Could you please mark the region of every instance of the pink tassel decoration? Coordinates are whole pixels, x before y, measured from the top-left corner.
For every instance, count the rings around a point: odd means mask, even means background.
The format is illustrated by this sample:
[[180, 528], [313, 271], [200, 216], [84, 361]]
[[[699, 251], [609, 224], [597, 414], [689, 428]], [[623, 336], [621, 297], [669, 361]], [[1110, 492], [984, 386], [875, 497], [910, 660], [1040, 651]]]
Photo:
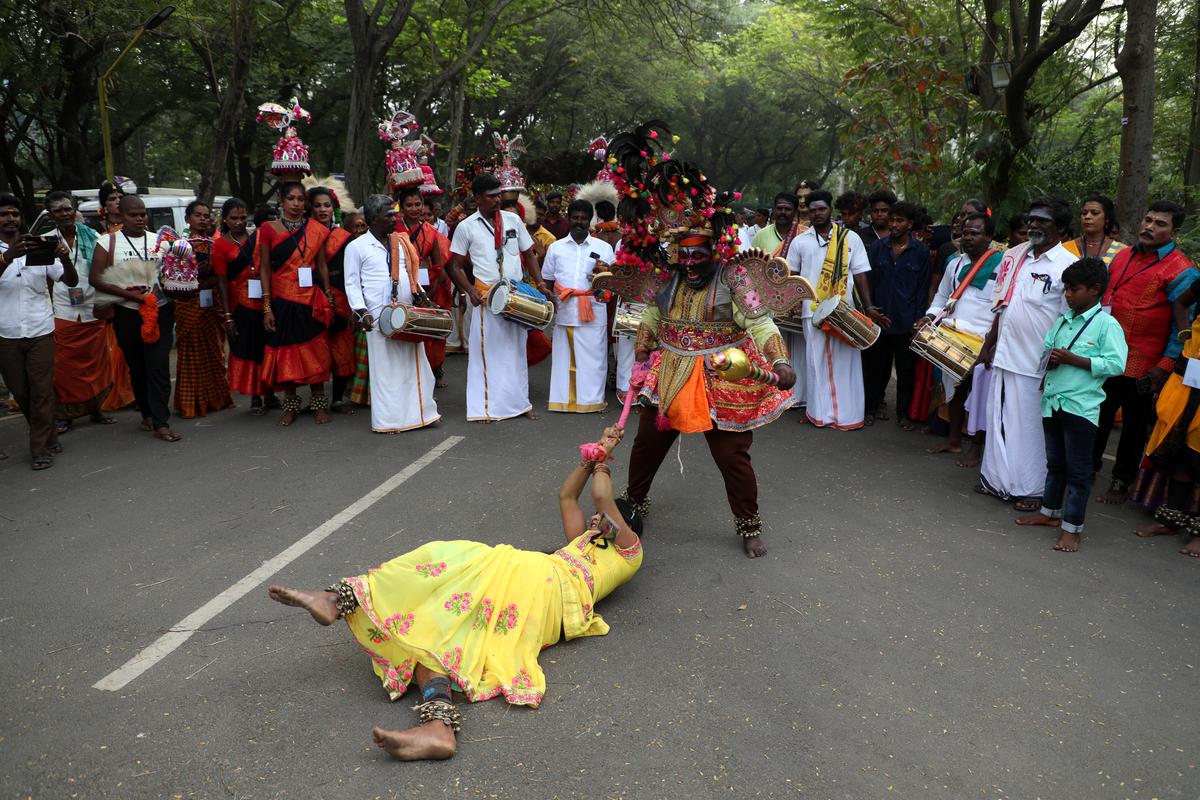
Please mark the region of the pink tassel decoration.
[[604, 462], [608, 460], [608, 455], [604, 448], [598, 443], [592, 442], [580, 445], [580, 452], [583, 460], [589, 462]]

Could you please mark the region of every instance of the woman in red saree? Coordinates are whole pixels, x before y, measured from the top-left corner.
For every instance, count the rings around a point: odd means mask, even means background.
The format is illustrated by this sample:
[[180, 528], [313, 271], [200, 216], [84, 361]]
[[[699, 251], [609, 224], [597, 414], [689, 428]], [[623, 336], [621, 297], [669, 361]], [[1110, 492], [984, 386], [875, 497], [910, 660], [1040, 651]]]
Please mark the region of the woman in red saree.
[[351, 404], [343, 402], [347, 387], [355, 372], [355, 346], [353, 317], [345, 292], [343, 269], [345, 249], [353, 237], [349, 231], [334, 222], [335, 197], [329, 188], [318, 186], [308, 190], [308, 215], [331, 231], [324, 245], [324, 254], [332, 295], [333, 317], [328, 333], [332, 370], [332, 401], [334, 409], [344, 414], [353, 414], [354, 410]]
[[257, 417], [266, 413], [270, 394], [261, 377], [266, 335], [263, 325], [262, 284], [255, 261], [257, 233], [247, 233], [248, 205], [238, 198], [230, 198], [223, 205], [221, 214], [222, 236], [214, 242], [212, 260], [225, 308], [230, 310], [225, 324], [229, 339], [228, 382], [230, 390], [251, 397], [251, 413]]
[[176, 343], [177, 359], [173, 406], [183, 419], [189, 419], [234, 406], [227, 381], [224, 350], [229, 314], [223, 295], [217, 296], [219, 280], [211, 265], [213, 224], [210, 206], [197, 199], [188, 205], [185, 218], [188, 225], [188, 235], [198, 266], [199, 295], [176, 299]]
[[332, 301], [324, 251], [329, 229], [316, 221], [305, 217], [306, 193], [301, 183], [290, 181], [282, 184], [280, 191], [281, 219], [266, 224], [258, 230], [255, 254], [256, 265], [263, 283], [263, 322], [267, 335], [262, 368], [262, 382], [272, 390], [283, 389], [281, 426], [290, 426], [299, 416], [301, 405], [296, 389], [302, 385], [310, 385], [312, 394], [310, 404], [317, 425], [329, 422], [329, 398], [324, 392], [324, 382], [329, 378], [331, 362], [327, 334], [332, 318]]
[[[449, 240], [431, 224], [424, 221], [425, 205], [418, 186], [412, 186], [397, 190], [397, 198], [402, 211], [396, 226], [396, 231], [406, 233], [419, 254], [419, 277], [426, 292], [437, 306], [450, 311], [452, 300], [452, 285], [447, 276], [443, 276], [444, 267], [449, 258]], [[444, 363], [446, 355], [446, 341], [429, 339], [424, 342], [427, 357], [436, 379], [436, 387], [444, 389]]]

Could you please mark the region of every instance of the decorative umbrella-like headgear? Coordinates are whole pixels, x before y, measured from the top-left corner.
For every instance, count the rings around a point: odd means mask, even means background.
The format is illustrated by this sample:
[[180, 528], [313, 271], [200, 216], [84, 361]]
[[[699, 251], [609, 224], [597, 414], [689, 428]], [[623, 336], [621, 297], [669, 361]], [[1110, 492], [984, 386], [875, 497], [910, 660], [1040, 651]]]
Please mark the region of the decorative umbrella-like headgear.
[[271, 172], [281, 178], [299, 179], [311, 173], [309, 161], [309, 149], [300, 139], [293, 124], [300, 119], [311, 124], [312, 115], [300, 106], [297, 97], [293, 97], [290, 103], [290, 109], [271, 102], [262, 104], [258, 108], [257, 120], [266, 123], [269, 127], [281, 131], [282, 135], [274, 148]]
[[418, 158], [422, 154], [423, 144], [404, 141], [419, 129], [419, 125], [414, 115], [405, 110], [399, 110], [391, 118], [380, 123], [378, 127], [380, 138], [391, 143], [386, 156], [386, 165], [390, 189], [394, 192], [397, 189], [419, 185], [423, 182], [424, 178]]
[[502, 165], [495, 174], [501, 183], [501, 192], [519, 192], [525, 190], [525, 179], [521, 171], [513, 164], [526, 150], [526, 146], [522, 136], [518, 135], [510, 138], [493, 131], [493, 139], [502, 161]]
[[440, 195], [444, 192], [438, 184], [433, 170], [428, 163], [428, 159], [436, 153], [436, 143], [426, 135], [422, 134], [420, 141], [423, 151], [420, 158], [420, 167], [423, 177], [420, 187], [420, 191], [423, 196]]

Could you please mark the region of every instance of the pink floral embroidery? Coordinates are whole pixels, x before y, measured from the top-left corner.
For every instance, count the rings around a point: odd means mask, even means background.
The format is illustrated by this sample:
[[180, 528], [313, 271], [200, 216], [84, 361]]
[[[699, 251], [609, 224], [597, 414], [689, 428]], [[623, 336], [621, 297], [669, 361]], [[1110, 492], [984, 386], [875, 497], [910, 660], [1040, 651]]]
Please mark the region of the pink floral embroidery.
[[465, 613], [469, 610], [472, 603], [472, 596], [470, 592], [466, 592], [461, 594], [457, 593], [452, 594], [451, 598], [444, 603], [444, 608], [456, 615], [461, 615]]
[[525, 668], [521, 668], [518, 674], [510, 681], [511, 687], [503, 691], [509, 703], [538, 705], [542, 698], [541, 693], [534, 691], [532, 678]]
[[486, 629], [490, 623], [494, 612], [494, 606], [493, 601], [489, 598], [485, 598], [477, 605], [472, 626], [472, 630]]
[[377, 644], [386, 641], [389, 637], [381, 630], [373, 626], [369, 628], [367, 632], [373, 643]]
[[642, 546], [640, 538], [633, 546], [627, 549], [623, 549], [619, 547], [616, 548], [618, 554], [627, 560], [631, 560], [641, 553]]
[[457, 647], [452, 651], [446, 651], [440, 660], [442, 665], [448, 672], [452, 676], [458, 679], [458, 674], [461, 666], [462, 652], [462, 647]]
[[518, 605], [511, 603], [498, 614], [495, 626], [493, 630], [497, 633], [506, 634], [510, 630], [516, 627], [517, 621], [519, 617]]
[[411, 613], [406, 614], [395, 614], [385, 620], [384, 626], [395, 635], [402, 636], [406, 634], [410, 629], [415, 619], [415, 615]]
[[570, 570], [572, 577], [576, 576], [576, 570], [582, 573], [585, 582], [590, 592], [594, 592], [594, 583], [592, 573], [590, 568], [574, 554], [565, 550], [560, 550], [555, 553], [575, 569]]
[[437, 577], [445, 571], [447, 566], [445, 562], [417, 564], [415, 568], [418, 573], [426, 577]]

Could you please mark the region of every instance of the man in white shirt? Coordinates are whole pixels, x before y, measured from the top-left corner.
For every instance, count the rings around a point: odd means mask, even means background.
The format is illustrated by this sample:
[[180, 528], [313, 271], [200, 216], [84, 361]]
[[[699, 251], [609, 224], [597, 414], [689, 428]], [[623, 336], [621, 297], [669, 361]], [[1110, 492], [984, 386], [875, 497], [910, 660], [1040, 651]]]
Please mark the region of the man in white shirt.
[[499, 179], [487, 172], [475, 178], [471, 187], [478, 209], [456, 225], [452, 241], [451, 258], [446, 269], [454, 283], [472, 304], [468, 344], [467, 421], [490, 422], [525, 415], [534, 420], [539, 419], [529, 400], [527, 355], [526, 354], [528, 329], [482, 306], [492, 286], [501, 281], [522, 281], [524, 267], [534, 288], [550, 298], [533, 252], [533, 241], [519, 215], [499, 210], [501, 192]]
[[[169, 301], [162, 292], [159, 280], [161, 257], [155, 253], [156, 238], [147, 231], [147, 212], [143, 201], [136, 195], [126, 195], [121, 198], [122, 229], [98, 239], [89, 273], [92, 288], [103, 295], [97, 302], [115, 303], [113, 324], [118, 343], [128, 366], [136, 403], [142, 417], [141, 427], [162, 441], [176, 442], [183, 438], [169, 427], [171, 386], [170, 369], [170, 354], [174, 337], [174, 303]], [[157, 338], [147, 342], [143, 337], [142, 305], [154, 302], [157, 308]]]
[[555, 320], [549, 411], [584, 413], [603, 411], [607, 406], [605, 395], [607, 372], [608, 336], [606, 306], [596, 300], [591, 291], [591, 279], [597, 263], [612, 264], [616, 257], [610, 244], [588, 234], [594, 208], [587, 200], [575, 200], [568, 207], [569, 236], [549, 244], [542, 267], [542, 276], [548, 287], [561, 300]]
[[[813, 285], [819, 300], [829, 297], [840, 296], [853, 306], [853, 292], [856, 288], [870, 316], [877, 324], [887, 324], [887, 320], [872, 305], [870, 286], [866, 278], [871, 268], [863, 244], [856, 233], [831, 222], [832, 195], [824, 190], [816, 190], [806, 198], [812, 226], [796, 236], [788, 250], [786, 257], [792, 272], [801, 274]], [[812, 324], [813, 302], [805, 301], [801, 315], [804, 321], [805, 379], [796, 383], [804, 384], [807, 420], [817, 426], [848, 430], [862, 428], [864, 421], [864, 393], [860, 351]], [[825, 259], [832, 240], [841, 250], [832, 253], [828, 265]], [[833, 281], [834, 274], [840, 270], [841, 278]]]
[[[942, 314], [942, 321], [956, 330], [985, 338], [993, 322], [992, 304], [995, 292], [996, 271], [1002, 257], [1001, 251], [989, 247], [993, 231], [993, 222], [987, 215], [972, 211], [962, 222], [960, 239], [964, 252], [953, 255], [942, 268], [943, 275], [934, 298], [924, 317], [917, 321], [914, 330], [919, 330]], [[974, 389], [972, 375], [968, 374], [961, 386], [948, 370], [942, 370], [942, 379], [948, 410], [948, 432], [945, 440], [927, 449], [931, 453], [960, 453], [962, 449], [962, 435], [966, 399]], [[978, 431], [970, 454], [960, 461], [960, 465], [978, 466], [981, 440], [987, 427], [985, 422], [973, 419], [972, 426]], [[952, 297], [957, 292], [960, 296], [952, 302]]]
[[1067, 308], [1060, 275], [1077, 258], [1061, 245], [1061, 238], [1068, 229], [1072, 218], [1070, 207], [1061, 199], [1040, 198], [1031, 202], [1028, 214], [1029, 241], [1006, 251], [999, 266], [993, 309], [996, 314], [978, 362], [992, 367], [987, 443], [983, 458], [980, 491], [1006, 500], [1014, 498], [1017, 511], [1038, 511], [1046, 473], [1040, 385], [1045, 372], [1043, 357], [1045, 335]]
[[68, 249], [59, 239], [51, 252], [34, 237], [21, 234], [20, 202], [13, 195], [1, 194], [0, 199], [0, 375], [27, 420], [33, 470], [42, 470], [53, 466], [53, 454], [61, 451], [55, 428], [54, 364], [55, 360], [54, 317], [48, 284], [60, 280], [69, 286], [77, 286], [78, 277]]
[[371, 195], [365, 202], [363, 214], [368, 226], [368, 233], [352, 240], [345, 250], [344, 267], [345, 289], [350, 306], [367, 331], [368, 359], [370, 371], [370, 406], [373, 432], [396, 433], [430, 425], [440, 420], [433, 394], [435, 379], [423, 344], [389, 339], [379, 331], [376, 323], [381, 311], [393, 302], [393, 269], [395, 273], [395, 300], [402, 304], [413, 305], [413, 285], [411, 279], [417, 267], [409, 263], [408, 250], [402, 245], [401, 234], [395, 233], [396, 217], [391, 200], [385, 195]]

